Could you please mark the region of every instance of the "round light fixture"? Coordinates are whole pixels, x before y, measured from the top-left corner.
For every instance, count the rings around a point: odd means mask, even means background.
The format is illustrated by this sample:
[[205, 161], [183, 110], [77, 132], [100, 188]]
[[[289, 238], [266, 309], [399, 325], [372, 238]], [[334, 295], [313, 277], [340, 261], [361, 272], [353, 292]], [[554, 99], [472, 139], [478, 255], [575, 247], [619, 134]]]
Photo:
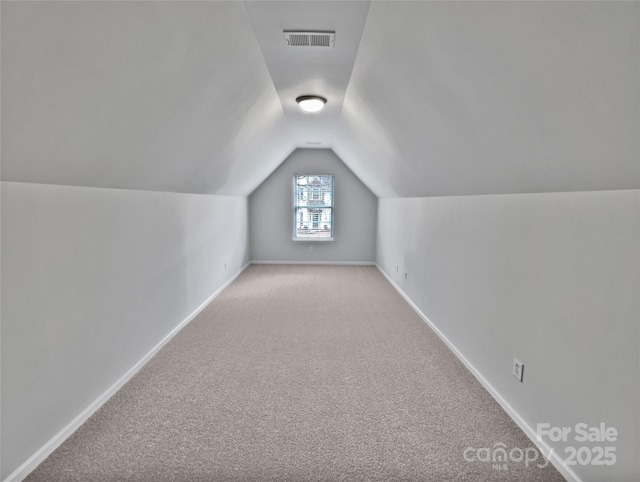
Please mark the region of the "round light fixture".
[[323, 109], [327, 101], [325, 98], [319, 96], [311, 95], [299, 96], [301, 97], [296, 98], [296, 102], [297, 102], [301, 109], [307, 112], [317, 112]]

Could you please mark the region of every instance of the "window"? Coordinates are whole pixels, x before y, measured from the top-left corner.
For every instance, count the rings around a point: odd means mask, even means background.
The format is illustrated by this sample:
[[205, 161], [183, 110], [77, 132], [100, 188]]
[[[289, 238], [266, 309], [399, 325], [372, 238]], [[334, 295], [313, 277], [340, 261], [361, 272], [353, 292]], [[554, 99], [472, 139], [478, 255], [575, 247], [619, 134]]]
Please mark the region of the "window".
[[294, 191], [293, 196], [294, 204], [293, 223], [294, 221], [293, 240], [322, 241], [333, 241], [333, 215], [334, 181], [334, 175], [294, 175]]

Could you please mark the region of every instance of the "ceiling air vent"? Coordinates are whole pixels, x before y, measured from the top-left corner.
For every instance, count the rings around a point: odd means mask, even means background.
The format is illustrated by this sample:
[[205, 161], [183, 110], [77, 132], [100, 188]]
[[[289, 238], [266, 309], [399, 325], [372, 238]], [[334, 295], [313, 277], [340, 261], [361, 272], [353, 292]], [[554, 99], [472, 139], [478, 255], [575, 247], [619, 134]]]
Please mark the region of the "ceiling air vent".
[[335, 35], [335, 31], [294, 31], [286, 30], [283, 31], [286, 45], [290, 47], [334, 47]]

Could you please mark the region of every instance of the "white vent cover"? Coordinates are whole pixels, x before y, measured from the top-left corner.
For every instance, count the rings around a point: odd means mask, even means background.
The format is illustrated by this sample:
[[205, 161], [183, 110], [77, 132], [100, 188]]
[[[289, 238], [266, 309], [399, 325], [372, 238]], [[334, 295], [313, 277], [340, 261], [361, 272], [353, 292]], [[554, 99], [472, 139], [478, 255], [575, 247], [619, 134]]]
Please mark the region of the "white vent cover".
[[296, 31], [286, 30], [283, 31], [286, 45], [290, 47], [334, 47], [335, 37], [335, 31]]

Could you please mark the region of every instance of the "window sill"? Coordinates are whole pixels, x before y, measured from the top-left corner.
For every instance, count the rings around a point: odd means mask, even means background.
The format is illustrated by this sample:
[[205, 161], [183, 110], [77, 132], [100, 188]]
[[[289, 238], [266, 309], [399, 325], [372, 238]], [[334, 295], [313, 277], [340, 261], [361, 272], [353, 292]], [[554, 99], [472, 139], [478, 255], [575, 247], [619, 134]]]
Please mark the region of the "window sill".
[[328, 237], [322, 238], [316, 238], [311, 237], [307, 238], [292, 238], [292, 241], [297, 242], [334, 242], [334, 238], [326, 238]]

